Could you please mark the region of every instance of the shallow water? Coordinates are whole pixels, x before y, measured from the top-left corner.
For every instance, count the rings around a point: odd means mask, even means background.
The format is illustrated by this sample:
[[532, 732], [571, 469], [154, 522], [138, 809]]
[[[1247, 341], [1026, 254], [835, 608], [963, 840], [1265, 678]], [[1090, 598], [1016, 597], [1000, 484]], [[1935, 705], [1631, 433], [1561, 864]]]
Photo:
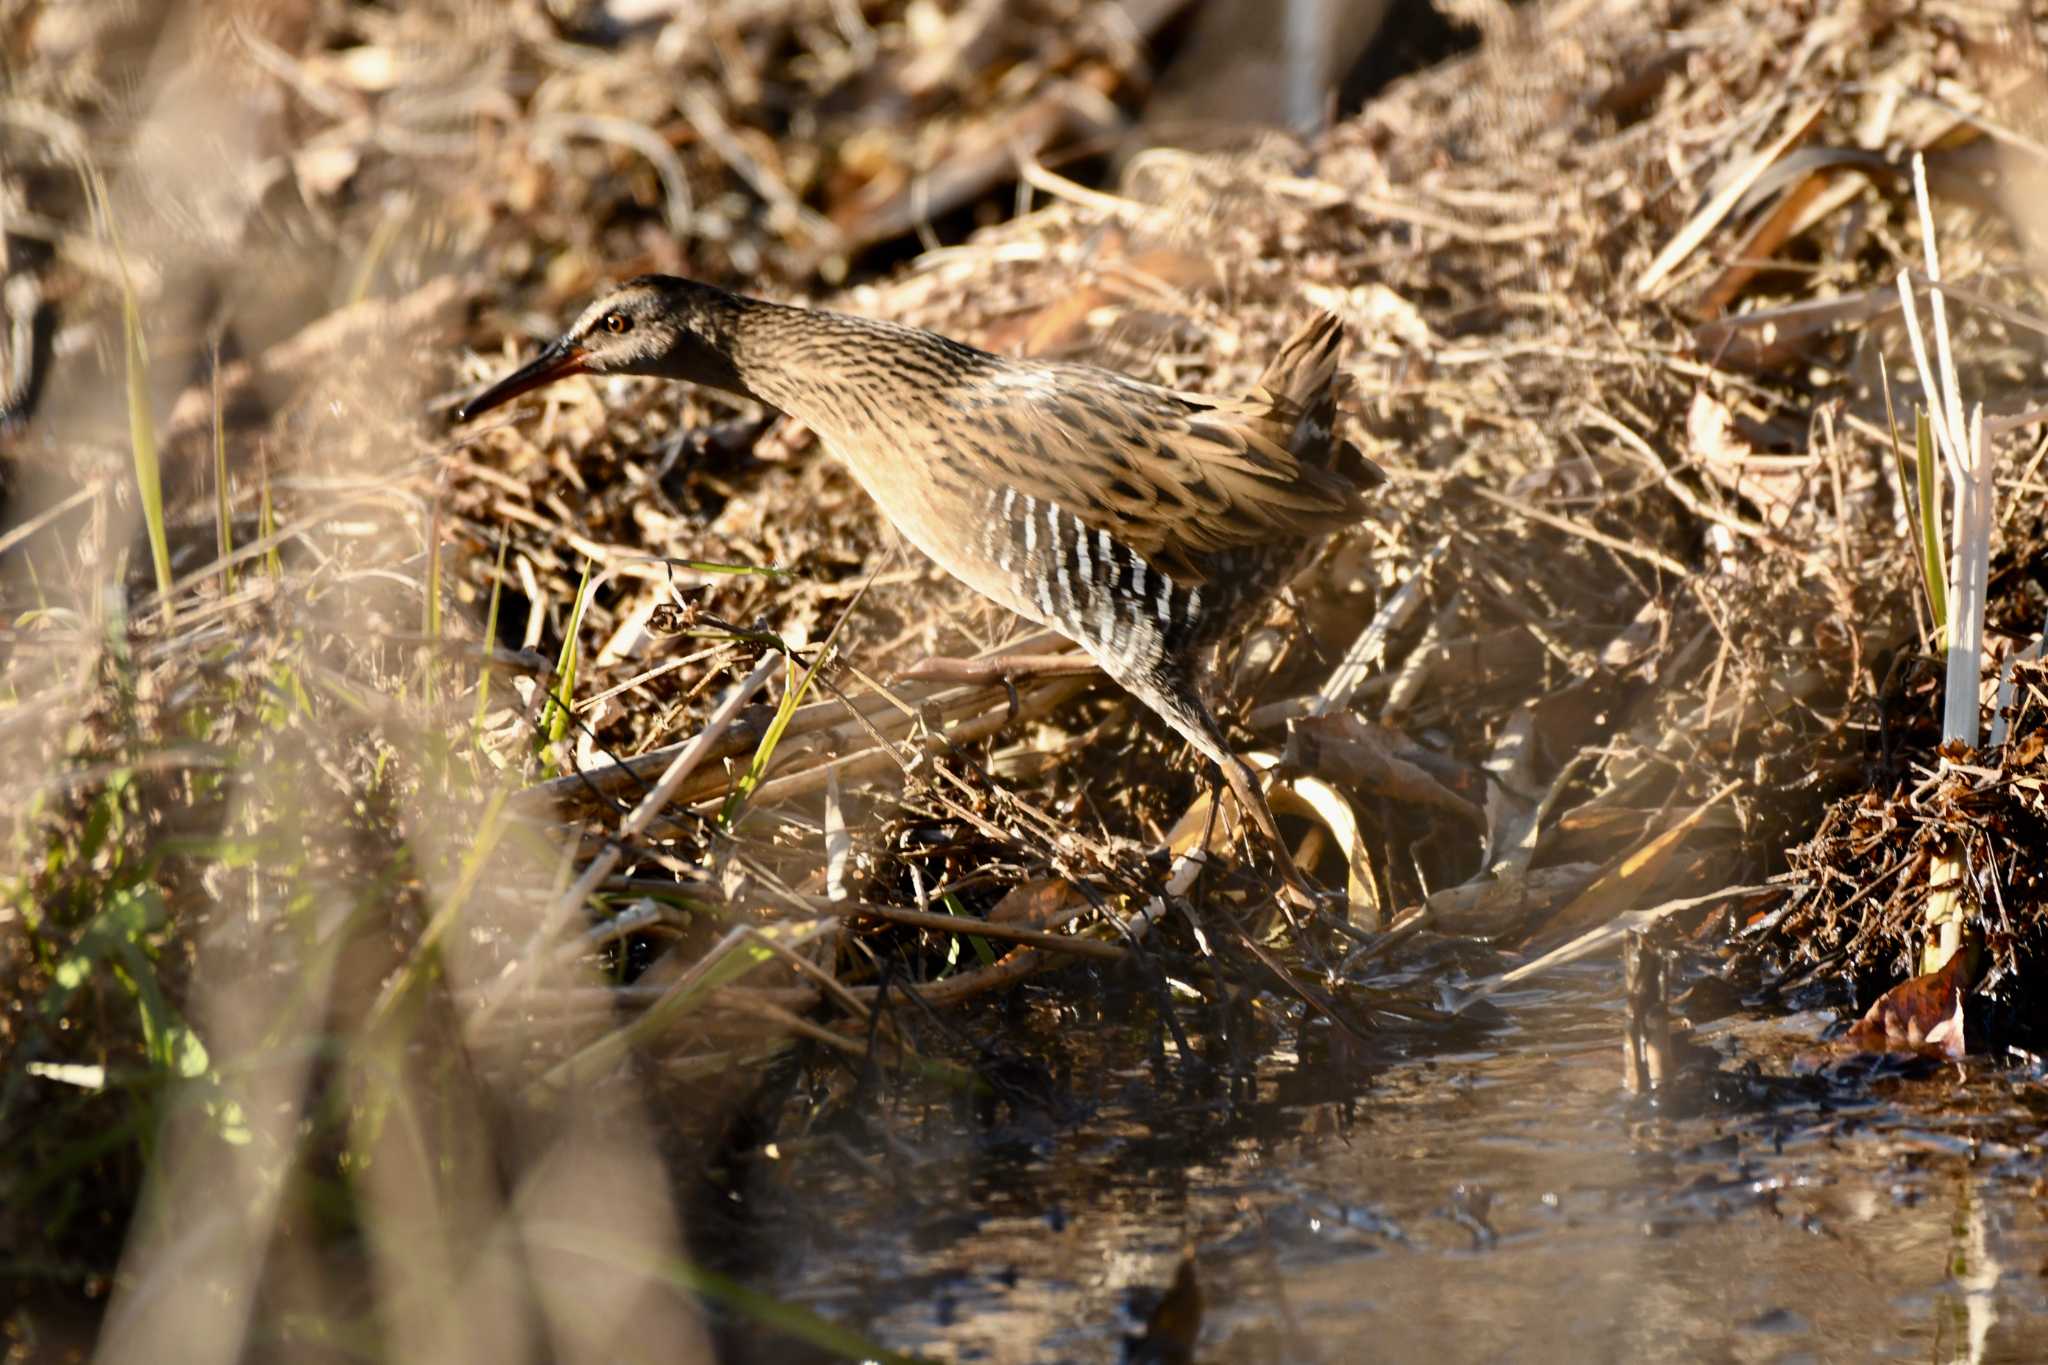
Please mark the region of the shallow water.
[[2048, 1356], [2048, 1233], [2038, 1192], [2048, 1171], [2038, 1139], [2048, 1097], [2039, 1072], [1980, 1064], [1795, 1078], [1808, 1071], [1828, 1016], [1738, 1020], [1708, 1031], [1718, 1078], [1685, 1085], [1662, 1114], [1622, 1093], [1617, 966], [1594, 963], [1502, 1001], [1497, 1026], [1451, 1050], [1360, 1062], [1271, 1050], [1235, 1096], [1185, 1100], [1140, 1048], [1141, 1022], [1066, 1021], [1047, 1044], [1101, 1051], [1056, 1058], [1101, 1088], [1058, 1113], [1019, 1109], [978, 1125], [942, 1108], [899, 1109], [854, 1179], [848, 1162], [808, 1159], [783, 1183], [762, 1232], [780, 1248], [759, 1284], [909, 1352], [962, 1361], [1117, 1360], [1137, 1302], [1170, 1283], [1183, 1247], [1193, 1248], [1206, 1310], [1197, 1358], [1206, 1361], [2038, 1360]]

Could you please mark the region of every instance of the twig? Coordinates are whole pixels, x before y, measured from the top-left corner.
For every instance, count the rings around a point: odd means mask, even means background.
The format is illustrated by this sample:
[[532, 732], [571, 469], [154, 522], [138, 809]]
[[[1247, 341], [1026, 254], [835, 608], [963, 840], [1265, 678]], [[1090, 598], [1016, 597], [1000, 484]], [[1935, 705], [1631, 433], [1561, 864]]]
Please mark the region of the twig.
[[0, 556], [4, 554], [74, 508], [103, 492], [107, 486], [106, 480], [95, 480], [88, 482], [70, 496], [19, 525], [0, 535]]
[[1426, 589], [1431, 569], [1450, 547], [1452, 536], [1444, 535], [1421, 556], [1399, 589], [1388, 599], [1351, 644], [1338, 664], [1322, 685], [1307, 714], [1322, 717], [1346, 702], [1365, 681], [1373, 666], [1383, 658], [1388, 638], [1405, 624], [1426, 599]]
[[1639, 297], [1653, 297], [1664, 282], [1737, 205], [1752, 185], [1794, 144], [1810, 132], [1826, 109], [1828, 98], [1812, 101], [1789, 121], [1785, 131], [1764, 150], [1753, 157], [1738, 174], [1730, 177], [1720, 190], [1688, 221], [1648, 266], [1634, 288]]
[[1483, 498], [1526, 518], [1602, 546], [1618, 553], [1645, 561], [1681, 579], [1690, 578], [1692, 571], [1678, 561], [1658, 550], [1623, 540], [1563, 516], [1543, 511], [1519, 500], [1476, 484], [1471, 489]]
[[513, 988], [543, 956], [565, 922], [617, 866], [626, 844], [641, 835], [657, 814], [667, 806], [677, 787], [704, 759], [754, 694], [772, 677], [783, 658], [779, 652], [769, 650], [750, 673], [723, 698], [704, 727], [676, 756], [654, 787], [621, 823], [616, 838], [609, 840], [569, 890], [558, 897], [542, 919], [516, 964], [494, 983], [486, 1000], [470, 1023], [480, 1027], [508, 999]]

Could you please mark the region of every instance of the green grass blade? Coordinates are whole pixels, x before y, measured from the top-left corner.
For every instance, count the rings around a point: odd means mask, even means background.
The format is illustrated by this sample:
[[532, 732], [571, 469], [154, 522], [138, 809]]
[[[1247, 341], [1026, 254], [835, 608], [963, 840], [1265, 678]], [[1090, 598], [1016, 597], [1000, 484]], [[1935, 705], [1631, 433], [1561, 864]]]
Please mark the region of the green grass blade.
[[[861, 603], [872, 580], [872, 573], [834, 623], [799, 682], [788, 688], [747, 770], [735, 784], [721, 808], [720, 821], [726, 828], [732, 828], [745, 801], [764, 779], [776, 748], [808, 689], [834, 647], [839, 633]], [[779, 639], [772, 643], [789, 659], [792, 653]]]
[[795, 577], [792, 571], [778, 567], [677, 558], [665, 558], [660, 561], [670, 567], [683, 568], [707, 574], [734, 576], [760, 576], [786, 580]]
[[541, 716], [542, 749], [544, 755], [564, 739], [570, 725], [570, 704], [573, 693], [579, 656], [580, 622], [586, 606], [593, 562], [586, 558], [559, 654], [554, 684]]
[[759, 744], [746, 772], [738, 778], [721, 808], [720, 823], [730, 829], [734, 825], [746, 800], [759, 786], [768, 771], [773, 755], [791, 720], [832, 648], [830, 637], [800, 677], [796, 676], [793, 660], [789, 665], [789, 680], [782, 699]]
[[148, 395], [149, 362], [141, 313], [110, 212], [106, 210], [103, 186], [99, 188], [108, 231], [121, 271], [122, 313], [126, 403], [133, 465], [144, 517], [159, 596], [166, 622], [172, 618], [171, 584], [172, 580], [157, 433]]
[[88, 197], [97, 225], [106, 237], [117, 266], [121, 291], [126, 401], [129, 422], [132, 460], [146, 524], [160, 601], [166, 623], [174, 617], [170, 591], [172, 579], [167, 540], [157, 434], [148, 396], [148, 360], [144, 330], [136, 291], [104, 181], [95, 168], [82, 168]]
[[127, 372], [126, 391], [132, 456], [138, 488], [144, 514], [156, 582], [167, 619], [172, 611], [170, 592], [172, 581], [157, 436], [147, 394], [148, 363], [140, 315], [131, 293], [123, 301], [124, 352]]
[[[987, 967], [993, 966], [997, 960], [995, 951], [989, 941], [982, 936], [970, 934], [966, 936], [982, 966]], [[953, 893], [949, 892], [939, 897], [939, 904], [950, 914], [963, 919], [973, 918]]]

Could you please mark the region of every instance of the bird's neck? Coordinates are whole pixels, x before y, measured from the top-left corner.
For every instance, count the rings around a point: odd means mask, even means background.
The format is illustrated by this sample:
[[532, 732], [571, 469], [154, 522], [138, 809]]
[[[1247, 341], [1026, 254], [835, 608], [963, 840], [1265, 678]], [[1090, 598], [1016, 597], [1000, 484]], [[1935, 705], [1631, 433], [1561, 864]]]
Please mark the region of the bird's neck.
[[728, 316], [729, 330], [721, 340], [747, 395], [802, 420], [807, 420], [811, 386], [831, 380], [804, 339], [807, 332], [830, 324], [823, 321], [828, 315], [782, 304], [735, 296], [736, 309]]
[[825, 435], [888, 421], [892, 395], [907, 387], [937, 388], [969, 371], [980, 353], [931, 333], [855, 316], [736, 297], [725, 348], [743, 392], [792, 416]]

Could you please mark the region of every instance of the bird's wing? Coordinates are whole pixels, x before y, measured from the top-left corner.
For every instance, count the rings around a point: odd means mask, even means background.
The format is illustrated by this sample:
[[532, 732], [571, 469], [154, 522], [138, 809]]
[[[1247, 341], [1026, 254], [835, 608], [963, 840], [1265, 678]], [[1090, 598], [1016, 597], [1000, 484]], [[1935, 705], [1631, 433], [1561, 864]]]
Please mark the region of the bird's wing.
[[[987, 457], [994, 480], [1067, 510], [1093, 529], [1103, 530], [1181, 581], [1203, 582], [1199, 558], [1229, 548], [1307, 539], [1348, 525], [1364, 514], [1363, 492], [1378, 479], [1345, 470], [1330, 451], [1333, 410], [1328, 394], [1342, 332], [1334, 318], [1321, 313], [1285, 344], [1254, 393], [1234, 400], [1177, 392], [1080, 365], [1021, 366], [963, 399], [953, 417]], [[1376, 476], [1379, 471], [1353, 452], [1352, 459]]]

